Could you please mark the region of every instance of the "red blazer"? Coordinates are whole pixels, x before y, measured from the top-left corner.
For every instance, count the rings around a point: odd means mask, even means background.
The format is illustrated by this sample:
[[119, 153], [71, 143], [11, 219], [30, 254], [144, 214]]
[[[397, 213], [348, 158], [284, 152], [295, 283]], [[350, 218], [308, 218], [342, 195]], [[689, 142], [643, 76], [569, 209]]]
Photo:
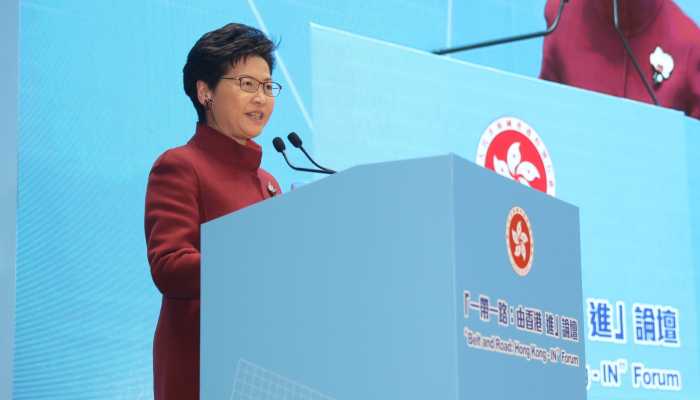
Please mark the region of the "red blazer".
[[[544, 40], [543, 57], [540, 78], [604, 93], [650, 103], [651, 99], [646, 91], [613, 26], [611, 0], [575, 0], [566, 6], [558, 29]], [[661, 105], [683, 111], [690, 116], [700, 119], [700, 28], [671, 0], [620, 0], [622, 7], [620, 17], [622, 28], [646, 78], [650, 82]], [[658, 46], [673, 58], [675, 66], [669, 78], [657, 85], [652, 80], [653, 71], [649, 56]], [[550, 25], [555, 17], [560, 0], [548, 0], [545, 9], [546, 20]]]
[[209, 221], [280, 193], [280, 187], [272, 176], [260, 168], [261, 148], [251, 140], [246, 147], [200, 123], [194, 136], [186, 145], [166, 151], [155, 162], [149, 175], [145, 211], [145, 230], [148, 256], [153, 280], [163, 296], [162, 303], [154, 340], [154, 391], [156, 400], [190, 400], [199, 398], [200, 260], [200, 224]]

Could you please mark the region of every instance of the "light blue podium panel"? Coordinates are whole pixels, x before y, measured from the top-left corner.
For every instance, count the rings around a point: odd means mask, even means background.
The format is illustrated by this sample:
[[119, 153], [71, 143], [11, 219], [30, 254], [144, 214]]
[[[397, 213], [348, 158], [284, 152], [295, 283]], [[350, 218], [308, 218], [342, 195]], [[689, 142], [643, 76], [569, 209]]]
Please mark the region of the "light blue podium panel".
[[[202, 226], [201, 399], [404, 399], [512, 399], [526, 394], [535, 399], [585, 399], [585, 353], [582, 329], [578, 208], [519, 185], [454, 155], [359, 166], [208, 223]], [[523, 209], [529, 220], [532, 263], [528, 275], [518, 275], [509, 258], [507, 220], [514, 206]]]
[[579, 206], [580, 214], [583, 296], [590, 400], [630, 400], [700, 398], [699, 369], [697, 286], [700, 281], [700, 243], [697, 223], [700, 210], [699, 124], [676, 111], [508, 73], [320, 26], [311, 26], [313, 110], [315, 128], [309, 146], [315, 157], [329, 166], [342, 169], [352, 165], [429, 156], [451, 152], [475, 162], [486, 133], [496, 120], [522, 121], [531, 127], [545, 146], [556, 177], [556, 197]]

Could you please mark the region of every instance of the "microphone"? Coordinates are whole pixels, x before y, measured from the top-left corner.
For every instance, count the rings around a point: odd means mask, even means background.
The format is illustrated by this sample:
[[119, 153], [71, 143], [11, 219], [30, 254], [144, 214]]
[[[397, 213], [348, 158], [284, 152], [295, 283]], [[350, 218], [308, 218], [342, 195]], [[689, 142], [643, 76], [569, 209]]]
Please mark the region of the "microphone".
[[463, 46], [434, 50], [433, 53], [439, 55], [444, 55], [464, 51], [514, 42], [547, 36], [555, 31], [558, 26], [561, 17], [565, 6], [570, 0], [560, 0], [560, 2], [557, 15], [551, 26], [544, 31], [513, 36], [499, 39], [491, 40]]
[[274, 147], [278, 152], [282, 154], [285, 160], [289, 167], [295, 170], [299, 171], [316, 173], [331, 174], [331, 172], [324, 170], [319, 170], [300, 167], [297, 167], [291, 164], [285, 152], [286, 147], [283, 140], [279, 137], [275, 137], [272, 142]]
[[655, 105], [659, 106], [660, 104], [651, 86], [645, 77], [637, 60], [633, 53], [625, 36], [620, 26], [619, 15], [619, 0], [612, 0], [613, 10], [613, 21], [614, 27], [620, 37], [627, 55], [629, 56], [645, 88]]
[[322, 166], [317, 163], [307, 152], [303, 147], [301, 138], [294, 132], [291, 132], [287, 137], [290, 143], [296, 148], [300, 149], [309, 161], [314, 165], [320, 169], [328, 172], [332, 174], [336, 173], [336, 171]]

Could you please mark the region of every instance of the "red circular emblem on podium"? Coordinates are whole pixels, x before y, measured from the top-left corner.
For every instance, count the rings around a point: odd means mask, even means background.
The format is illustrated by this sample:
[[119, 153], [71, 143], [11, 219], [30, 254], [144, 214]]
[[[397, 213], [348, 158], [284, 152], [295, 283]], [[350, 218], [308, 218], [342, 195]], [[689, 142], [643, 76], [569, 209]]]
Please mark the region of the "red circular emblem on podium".
[[526, 276], [530, 271], [534, 255], [534, 240], [530, 223], [525, 211], [519, 207], [513, 207], [510, 211], [507, 220], [505, 237], [510, 261], [514, 271], [521, 276]]
[[477, 164], [494, 171], [503, 176], [539, 190], [553, 196], [555, 195], [555, 174], [551, 159], [545, 145], [535, 130], [522, 120], [514, 117], [502, 117], [492, 123], [483, 133], [478, 147], [476, 159]]

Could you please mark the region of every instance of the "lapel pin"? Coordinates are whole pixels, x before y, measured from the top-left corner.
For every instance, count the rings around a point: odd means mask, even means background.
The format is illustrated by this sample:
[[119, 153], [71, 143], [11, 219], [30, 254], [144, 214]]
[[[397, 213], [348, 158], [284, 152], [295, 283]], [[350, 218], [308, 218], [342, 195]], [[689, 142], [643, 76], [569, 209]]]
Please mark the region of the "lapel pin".
[[671, 55], [664, 52], [660, 46], [657, 46], [654, 51], [650, 55], [650, 61], [653, 71], [652, 77], [655, 84], [659, 85], [669, 78], [674, 68], [674, 61]]
[[277, 193], [277, 191], [272, 182], [268, 182], [267, 186], [267, 190], [270, 196], [275, 196]]

